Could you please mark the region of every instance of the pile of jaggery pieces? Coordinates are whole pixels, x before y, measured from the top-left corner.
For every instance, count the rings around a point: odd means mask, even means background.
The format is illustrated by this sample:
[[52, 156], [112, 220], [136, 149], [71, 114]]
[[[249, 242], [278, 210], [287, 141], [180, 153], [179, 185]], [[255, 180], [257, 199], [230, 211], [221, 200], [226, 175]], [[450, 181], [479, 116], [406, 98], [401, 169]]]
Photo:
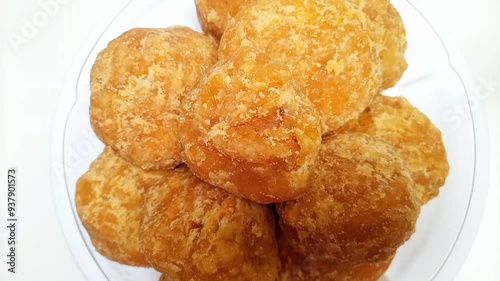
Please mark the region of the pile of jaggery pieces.
[[91, 73], [90, 120], [95, 133], [107, 147], [76, 184], [76, 204], [79, 215], [97, 251], [112, 260], [129, 265], [151, 267], [163, 273], [161, 280], [198, 281], [350, 280], [355, 281], [377, 280], [389, 266], [398, 248], [413, 235], [421, 206], [437, 196], [447, 177], [449, 168], [441, 133], [426, 116], [402, 97], [386, 97], [380, 92], [395, 85], [407, 68], [405, 53], [407, 45], [404, 25], [396, 9], [387, 0], [196, 0], [197, 12], [205, 34], [180, 26], [161, 28], [135, 28], [114, 39], [97, 57]]

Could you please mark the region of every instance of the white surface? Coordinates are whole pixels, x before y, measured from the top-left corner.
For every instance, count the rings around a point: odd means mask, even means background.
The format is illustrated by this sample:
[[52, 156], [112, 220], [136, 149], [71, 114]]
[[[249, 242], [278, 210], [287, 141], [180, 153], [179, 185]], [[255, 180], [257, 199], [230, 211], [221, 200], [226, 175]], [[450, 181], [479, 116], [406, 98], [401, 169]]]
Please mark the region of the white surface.
[[[125, 0], [107, 2], [94, 0], [59, 0], [59, 10], [49, 16], [47, 22], [15, 53], [6, 35], [11, 32], [19, 33], [23, 25], [23, 17], [31, 19], [43, 11], [37, 0], [26, 0], [6, 3], [1, 2], [1, 30], [0, 85], [2, 92], [2, 131], [1, 146], [2, 172], [8, 166], [18, 166], [21, 180], [19, 190], [20, 208], [19, 214], [21, 226], [18, 236], [19, 242], [19, 274], [14, 278], [5, 274], [5, 266], [0, 267], [0, 280], [20, 280], [24, 281], [47, 280], [84, 280], [73, 260], [58, 225], [49, 178], [49, 142], [52, 119], [65, 75], [82, 45], [109, 8], [123, 5]], [[438, 4], [430, 0], [414, 0], [415, 5], [424, 5], [436, 15], [441, 15], [440, 20], [459, 45], [473, 71], [479, 87], [481, 79], [487, 80], [491, 75], [495, 92], [483, 94], [483, 102], [490, 121], [490, 134], [492, 162], [491, 185], [486, 213], [474, 247], [457, 281], [468, 281], [472, 280], [499, 281], [500, 247], [499, 219], [500, 209], [499, 182], [498, 177], [500, 153], [498, 146], [500, 139], [498, 123], [500, 119], [500, 56], [499, 19], [500, 11], [499, 3], [493, 0], [461, 1], [441, 0]], [[2, 256], [5, 248], [5, 241], [0, 243]], [[0, 192], [3, 207], [4, 192], [3, 187]], [[0, 217], [4, 217], [4, 208], [0, 208]]]

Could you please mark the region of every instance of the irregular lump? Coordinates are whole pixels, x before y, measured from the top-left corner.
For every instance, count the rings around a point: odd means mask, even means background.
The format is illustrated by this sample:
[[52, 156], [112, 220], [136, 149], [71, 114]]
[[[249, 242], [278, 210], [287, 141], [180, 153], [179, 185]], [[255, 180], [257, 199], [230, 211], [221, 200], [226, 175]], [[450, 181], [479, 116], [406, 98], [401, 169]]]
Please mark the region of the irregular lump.
[[124, 264], [140, 266], [149, 266], [149, 262], [144, 257], [139, 247], [138, 234], [141, 217], [141, 210], [144, 191], [151, 185], [155, 183], [162, 177], [160, 175], [150, 174], [126, 162], [113, 152], [111, 148], [106, 147], [102, 154], [94, 161], [87, 172], [81, 176], [76, 185], [76, 206], [82, 222], [89, 234], [93, 244], [100, 253], [109, 258]]
[[212, 35], [217, 38], [220, 38], [224, 32], [228, 23], [240, 10], [243, 10], [253, 3], [257, 1], [255, 0], [195, 0], [199, 20], [204, 31]]
[[322, 0], [315, 1], [301, 0], [278, 0], [276, 1], [259, 1], [245, 10], [240, 11], [228, 25], [220, 43], [219, 58], [226, 58], [242, 46], [250, 46], [265, 53], [274, 59], [277, 59], [289, 66], [300, 85], [323, 116], [323, 133], [330, 133], [349, 120], [357, 117], [369, 104], [381, 85], [380, 64], [376, 45], [371, 41], [369, 33], [372, 28], [369, 18], [360, 10], [353, 5], [343, 0], [338, 1]]
[[174, 170], [162, 183], [153, 187], [148, 191], [144, 204], [144, 216], [140, 231], [142, 248], [147, 258], [156, 269], [165, 273], [164, 280], [194, 280], [198, 281], [227, 280], [253, 280], [272, 281], [276, 280], [278, 271], [278, 262], [277, 243], [275, 239], [275, 220], [274, 215], [269, 207], [250, 202], [232, 195], [223, 190], [203, 182], [186, 169]]
[[179, 132], [184, 146], [184, 159], [195, 175], [214, 185], [221, 187], [234, 194], [261, 203], [273, 203], [296, 198], [306, 191], [309, 168], [313, 163], [318, 151], [321, 141], [320, 117], [313, 105], [302, 93], [302, 89], [296, 84], [288, 68], [265, 55], [254, 51], [249, 48], [243, 48], [232, 56], [217, 63], [210, 73], [204, 77], [187, 97], [183, 109], [185, 116]]
[[135, 165], [145, 169], [171, 169], [180, 163], [181, 146], [178, 139], [178, 129], [179, 107], [185, 91], [190, 89], [198, 80], [202, 72], [217, 61], [217, 45], [213, 39], [185, 27], [170, 27], [163, 29], [136, 28], [126, 32], [111, 42], [98, 56], [91, 73], [91, 102], [90, 113], [92, 126], [98, 137], [106, 144], [110, 146], [121, 156]]
[[280, 240], [286, 241], [293, 250], [307, 259], [311, 264], [340, 265], [353, 265], [383, 262], [394, 255], [398, 247], [408, 240], [415, 230], [415, 226], [420, 210], [420, 206], [413, 192], [413, 182], [405, 163], [393, 146], [364, 134], [352, 133], [338, 135], [324, 140], [316, 164], [312, 170], [310, 191], [299, 199], [278, 204], [277, 209], [280, 216]]
[[406, 98], [402, 97], [389, 97], [381, 95], [377, 95], [372, 104], [360, 115], [359, 119], [351, 121], [342, 128], [342, 131], [351, 132], [359, 132], [368, 134], [379, 138], [393, 145], [398, 149], [408, 166], [415, 184], [415, 192], [421, 203], [424, 204], [435, 197], [439, 194], [439, 188], [444, 185], [449, 172], [449, 165], [445, 148], [440, 130], [430, 121], [428, 117], [410, 104]]

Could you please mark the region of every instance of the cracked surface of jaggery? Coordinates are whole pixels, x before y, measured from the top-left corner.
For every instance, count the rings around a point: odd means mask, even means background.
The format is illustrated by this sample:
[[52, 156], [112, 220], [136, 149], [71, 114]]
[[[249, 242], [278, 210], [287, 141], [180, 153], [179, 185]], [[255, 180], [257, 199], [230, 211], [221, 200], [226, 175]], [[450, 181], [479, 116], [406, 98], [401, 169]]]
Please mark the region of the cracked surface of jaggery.
[[242, 46], [252, 47], [289, 66], [298, 82], [307, 95], [323, 116], [323, 133], [330, 133], [349, 120], [357, 117], [369, 104], [381, 85], [380, 64], [376, 43], [371, 40], [369, 35], [372, 23], [366, 14], [349, 2], [322, 0], [315, 1], [303, 0], [280, 0], [276, 1], [259, 1], [245, 10], [240, 11], [228, 25], [219, 45], [219, 59], [226, 58]]
[[408, 64], [406, 60], [405, 55], [407, 49], [406, 30], [402, 19], [399, 13], [392, 4], [390, 4], [386, 13], [380, 13], [380, 18], [374, 20], [383, 26], [382, 42], [380, 44], [380, 55], [382, 66], [383, 78], [382, 89], [388, 89], [395, 85], [401, 78], [408, 67]]
[[307, 257], [294, 251], [293, 247], [288, 246], [287, 241], [279, 240], [280, 270], [280, 281], [378, 281], [389, 267], [394, 257], [392, 257], [385, 261], [377, 263], [364, 263], [356, 265], [341, 265], [339, 264], [333, 265], [329, 263], [315, 262], [310, 262]]
[[450, 169], [447, 157], [446, 149], [444, 145], [441, 132], [425, 114], [410, 104], [405, 97], [392, 97], [377, 95], [371, 105], [360, 115], [359, 119], [350, 121], [340, 130], [347, 132], [361, 132], [376, 137], [393, 145], [398, 149], [408, 166], [415, 184], [415, 192], [421, 203], [425, 204], [439, 194], [439, 188], [444, 185]]
[[98, 56], [91, 72], [91, 96], [90, 117], [92, 126], [98, 137], [106, 144], [112, 147], [121, 156], [135, 165], [145, 169], [171, 169], [180, 163], [181, 146], [178, 139], [179, 106], [185, 92], [197, 82], [202, 72], [217, 61], [217, 43], [211, 38], [185, 27], [176, 26], [162, 29], [144, 28], [136, 28], [128, 31], [112, 41]]
[[241, 10], [245, 9], [258, 0], [195, 0], [199, 20], [202, 27], [205, 32], [212, 35], [217, 38], [220, 38], [224, 32], [229, 21]]
[[394, 255], [399, 246], [409, 239], [415, 230], [415, 226], [420, 210], [420, 205], [413, 191], [413, 182], [405, 163], [395, 148], [391, 145], [362, 133], [348, 133], [325, 138], [315, 165], [311, 172], [311, 189], [299, 199], [277, 204], [277, 210], [279, 214], [280, 240], [286, 240], [289, 246], [312, 263], [355, 265], [365, 263], [383, 262]]
[[88, 232], [93, 244], [100, 253], [109, 258], [124, 264], [139, 266], [150, 266], [139, 248], [138, 235], [143, 195], [147, 188], [161, 179], [161, 175], [143, 171], [127, 162], [114, 153], [111, 148], [106, 147], [103, 152], [91, 165], [89, 169], [78, 181], [76, 187], [76, 196], [75, 200], [78, 213], [81, 220]]
[[406, 32], [401, 16], [392, 4], [386, 0], [377, 1], [355, 0], [348, 0], [352, 3], [365, 12], [369, 17], [373, 24], [373, 28], [371, 32], [372, 40], [377, 42], [381, 65], [381, 74], [382, 84], [381, 89], [388, 89], [395, 85], [401, 78], [408, 66], [405, 56], [407, 47]]
[[405, 55], [407, 49], [406, 30], [399, 12], [390, 3], [385, 10], [377, 9], [374, 7], [369, 5], [364, 9], [373, 21], [376, 34], [377, 32], [381, 64], [382, 64], [382, 80], [383, 80], [381, 89], [387, 89], [393, 87], [400, 79], [406, 70], [408, 66]]
[[184, 160], [195, 174], [204, 180], [239, 196], [261, 203], [272, 203], [296, 198], [306, 191], [309, 169], [317, 154], [321, 140], [320, 115], [298, 85], [287, 67], [263, 54], [248, 48], [242, 48], [230, 57], [218, 62], [209, 74], [203, 77], [186, 98], [182, 107], [185, 113], [180, 132], [184, 150]]
[[274, 215], [269, 206], [260, 205], [235, 196], [219, 188], [209, 185], [192, 174], [187, 168], [174, 170], [163, 182], [154, 186], [147, 192], [143, 207], [144, 217], [141, 226], [141, 246], [147, 258], [156, 269], [165, 273], [164, 280], [200, 281], [223, 280], [230, 281], [234, 280], [251, 281], [255, 280], [272, 281], [277, 280], [278, 268], [278, 258]]

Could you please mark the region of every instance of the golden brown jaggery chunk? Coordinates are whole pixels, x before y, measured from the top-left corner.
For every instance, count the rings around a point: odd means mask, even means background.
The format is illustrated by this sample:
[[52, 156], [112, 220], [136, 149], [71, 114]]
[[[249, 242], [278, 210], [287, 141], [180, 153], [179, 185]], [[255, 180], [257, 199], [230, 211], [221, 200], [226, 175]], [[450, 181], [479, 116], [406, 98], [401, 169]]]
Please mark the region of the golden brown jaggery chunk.
[[280, 281], [377, 281], [385, 272], [389, 267], [393, 259], [392, 257], [383, 262], [377, 263], [365, 263], [357, 265], [334, 265], [327, 263], [315, 262], [311, 262], [303, 255], [299, 254], [293, 250], [293, 248], [286, 245], [286, 241], [279, 241], [280, 269]]
[[156, 269], [165, 273], [164, 280], [191, 280], [195, 281], [232, 280], [252, 280], [273, 281], [277, 279], [278, 269], [278, 255], [275, 234], [275, 217], [270, 208], [237, 197], [219, 188], [209, 185], [195, 176], [188, 169], [174, 170], [163, 182], [149, 189], [144, 202], [144, 216], [140, 231], [141, 237], [141, 246], [147, 258]]
[[229, 21], [241, 10], [246, 9], [250, 5], [257, 1], [255, 0], [195, 0], [197, 12], [202, 28], [205, 32], [212, 35], [217, 38], [220, 38], [224, 32]]
[[324, 140], [316, 163], [311, 173], [311, 186], [309, 192], [299, 199], [278, 204], [277, 209], [280, 216], [280, 239], [285, 240], [298, 253], [305, 256], [309, 262], [314, 263], [356, 265], [364, 263], [372, 263], [383, 262], [394, 255], [398, 247], [408, 240], [415, 230], [415, 224], [419, 214], [420, 206], [413, 192], [413, 182], [405, 163], [394, 147], [386, 143], [361, 133], [351, 133], [338, 135]]
[[126, 32], [112, 41], [98, 56], [91, 73], [91, 105], [90, 109], [91, 123], [98, 137], [106, 144], [110, 146], [122, 157], [135, 165], [145, 169], [171, 169], [180, 163], [181, 146], [178, 139], [178, 123], [180, 102], [186, 90], [190, 89], [198, 80], [202, 72], [217, 61], [217, 45], [214, 40], [187, 27], [170, 27], [163, 29], [136, 28]]
[[279, 202], [296, 198], [306, 191], [309, 168], [315, 160], [321, 141], [320, 116], [312, 103], [305, 97], [286, 66], [273, 60], [265, 54], [256, 52], [249, 48], [242, 48], [227, 59], [218, 62], [209, 74], [203, 77], [186, 98], [183, 108], [185, 118], [179, 131], [184, 148], [184, 160], [194, 173], [203, 180], [239, 196], [261, 203]]
[[265, 53], [274, 59], [277, 59], [289, 66], [298, 82], [314, 105], [318, 108], [323, 117], [323, 133], [330, 133], [349, 120], [357, 117], [369, 104], [381, 85], [380, 64], [376, 44], [371, 41], [369, 33], [372, 28], [369, 18], [359, 9], [344, 0], [335, 1], [325, 0], [310, 1], [304, 0], [278, 0], [276, 1], [259, 1], [245, 10], [240, 11], [230, 23], [221, 39], [219, 50], [219, 58], [225, 58], [241, 47], [249, 46]]
[[160, 175], [150, 174], [128, 163], [113, 152], [111, 148], [106, 147], [103, 152], [91, 165], [89, 169], [78, 181], [76, 187], [76, 206], [81, 220], [88, 232], [92, 241], [98, 252], [111, 259], [124, 264], [140, 266], [149, 266], [149, 262], [144, 257], [139, 247], [138, 234], [140, 221], [142, 217], [141, 212], [143, 196], [145, 190], [160, 179]]
[[439, 188], [444, 185], [449, 172], [449, 165], [445, 148], [440, 130], [436, 127], [426, 115], [410, 104], [406, 98], [402, 97], [390, 97], [381, 95], [377, 95], [371, 105], [360, 115], [359, 119], [351, 121], [342, 128], [342, 131], [351, 132], [359, 132], [368, 134], [379, 138], [393, 145], [397, 148], [407, 164], [415, 184], [415, 192], [421, 203], [424, 204], [435, 197], [439, 194]]

